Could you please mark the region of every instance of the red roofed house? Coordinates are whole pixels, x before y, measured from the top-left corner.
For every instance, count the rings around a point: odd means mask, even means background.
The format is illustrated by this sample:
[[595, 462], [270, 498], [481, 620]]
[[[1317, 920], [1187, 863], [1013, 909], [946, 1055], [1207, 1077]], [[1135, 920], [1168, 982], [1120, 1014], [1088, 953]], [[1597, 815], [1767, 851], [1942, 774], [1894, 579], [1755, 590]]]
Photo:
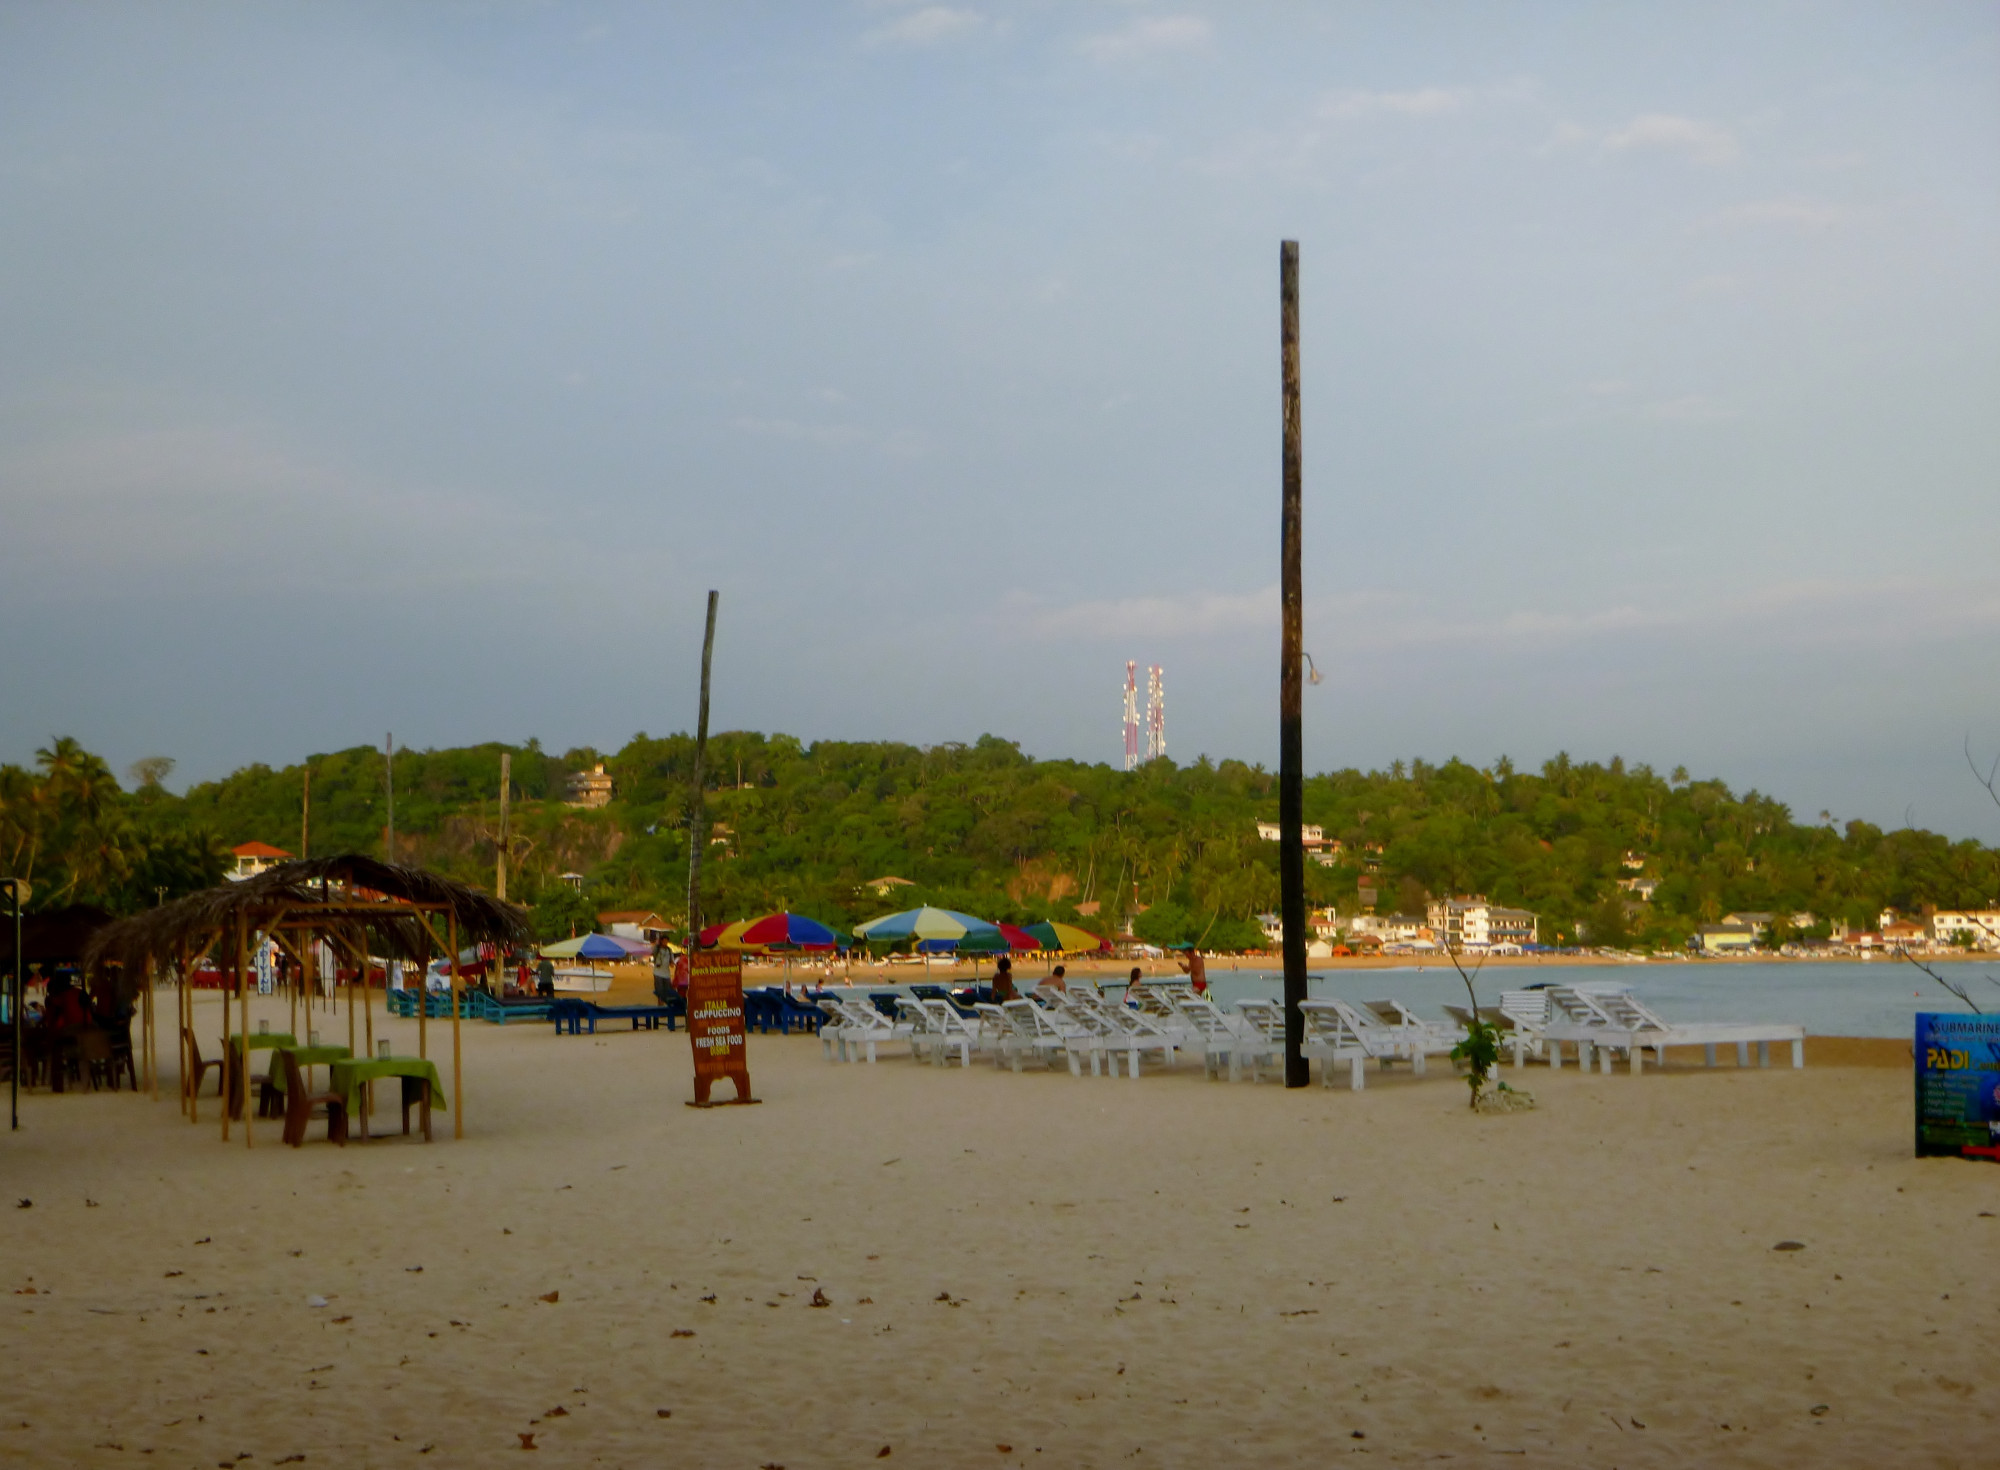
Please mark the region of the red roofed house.
[[231, 881], [242, 881], [280, 863], [290, 860], [292, 854], [267, 844], [253, 841], [232, 848], [236, 867], [226, 875]]

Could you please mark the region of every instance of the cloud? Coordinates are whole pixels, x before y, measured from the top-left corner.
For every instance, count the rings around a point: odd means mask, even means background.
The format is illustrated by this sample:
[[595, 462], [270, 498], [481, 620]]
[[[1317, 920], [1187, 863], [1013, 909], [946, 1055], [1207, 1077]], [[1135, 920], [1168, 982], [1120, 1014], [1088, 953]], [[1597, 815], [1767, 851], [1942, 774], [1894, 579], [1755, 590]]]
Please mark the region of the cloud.
[[791, 419], [742, 416], [731, 420], [728, 427], [746, 435], [785, 442], [807, 444], [828, 449], [870, 446], [894, 458], [913, 459], [923, 457], [930, 444], [920, 432], [908, 428], [879, 433], [846, 424], [814, 424]]
[[1383, 115], [1407, 117], [1435, 117], [1459, 111], [1473, 101], [1477, 94], [1464, 89], [1428, 87], [1409, 91], [1346, 91], [1333, 93], [1316, 108], [1320, 116], [1332, 119], [1349, 119]]
[[1851, 211], [1840, 205], [1796, 197], [1747, 202], [1724, 210], [1713, 217], [1713, 223], [1726, 226], [1745, 226], [1770, 225], [1806, 228], [1825, 228], [1846, 222], [1851, 216]]
[[[130, 592], [157, 576], [171, 583], [223, 575], [234, 593], [329, 587], [381, 587], [404, 579], [497, 582], [532, 572], [543, 549], [566, 534], [545, 514], [475, 490], [410, 482], [390, 483], [296, 450], [260, 425], [199, 425], [111, 432], [42, 445], [0, 462], [0, 511], [10, 531], [3, 552], [15, 578], [111, 574]], [[427, 549], [448, 541], [460, 549], [441, 566]]]
[[991, 23], [978, 11], [930, 4], [869, 33], [865, 40], [872, 45], [896, 45], [915, 48], [929, 47], [961, 39], [989, 29]]
[[1187, 595], [1096, 600], [1050, 606], [1017, 592], [1008, 597], [998, 616], [1009, 631], [1047, 639], [1067, 639], [1201, 636], [1275, 627], [1278, 621], [1279, 591], [1275, 585], [1247, 593], [1194, 592]]
[[1153, 54], [1190, 52], [1204, 48], [1212, 39], [1212, 28], [1205, 19], [1191, 16], [1141, 18], [1119, 31], [1087, 37], [1079, 44], [1083, 53], [1101, 62], [1116, 62]]
[[1635, 150], [1655, 150], [1682, 153], [1696, 162], [1708, 165], [1723, 165], [1734, 161], [1741, 153], [1735, 136], [1719, 125], [1678, 115], [1653, 113], [1640, 115], [1624, 128], [1609, 134], [1603, 139], [1602, 148], [1608, 152], [1625, 152]]
[[1696, 394], [1655, 401], [1644, 405], [1640, 411], [1641, 417], [1660, 422], [1693, 423], [1709, 423], [1725, 421], [1739, 416], [1737, 410], [1712, 398]]
[[810, 424], [788, 419], [777, 419], [743, 416], [731, 420], [730, 427], [740, 432], [757, 437], [816, 444], [825, 447], [845, 446], [861, 442], [867, 437], [862, 430], [848, 425], [830, 425]]

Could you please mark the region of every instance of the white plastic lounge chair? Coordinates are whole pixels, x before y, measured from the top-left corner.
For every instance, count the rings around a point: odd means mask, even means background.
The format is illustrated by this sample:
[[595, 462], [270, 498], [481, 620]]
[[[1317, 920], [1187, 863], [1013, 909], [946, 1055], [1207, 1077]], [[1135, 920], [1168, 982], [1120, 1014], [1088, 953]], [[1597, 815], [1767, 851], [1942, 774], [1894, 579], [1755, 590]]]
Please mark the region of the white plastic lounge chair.
[[839, 1039], [843, 1060], [854, 1062], [864, 1058], [872, 1065], [877, 1061], [876, 1047], [880, 1044], [908, 1038], [912, 1032], [908, 1022], [896, 1022], [885, 1016], [869, 1002], [845, 999], [835, 1002], [843, 1019]]
[[1412, 1074], [1424, 1076], [1427, 1037], [1410, 1026], [1385, 1026], [1375, 1016], [1335, 996], [1328, 997], [1315, 1003], [1339, 1015], [1350, 1037], [1384, 1068], [1391, 1062], [1408, 1062]]
[[1170, 1067], [1182, 1042], [1181, 1034], [1170, 1031], [1154, 1018], [1131, 1007], [1109, 1004], [1094, 990], [1074, 990], [1068, 994], [1066, 1004], [1074, 1013], [1098, 1030], [1098, 1043], [1112, 1075], [1116, 1075], [1116, 1059], [1121, 1052], [1126, 1058], [1128, 1076], [1135, 1079], [1140, 1075], [1141, 1055], [1148, 1050], [1157, 1051]]
[[1045, 1065], [1052, 1065], [1055, 1053], [1062, 1052], [1073, 1076], [1081, 1076], [1081, 1060], [1087, 1056], [1091, 1058], [1093, 1074], [1099, 1069], [1090, 1033], [1075, 1023], [1064, 1024], [1050, 1011], [1030, 1000], [1018, 999], [1004, 1003], [1001, 1007], [1014, 1037], [1020, 1042], [1024, 1051], [1043, 1060]]
[[1093, 1007], [1080, 990], [1075, 996], [1064, 990], [1046, 986], [1037, 988], [1036, 1003], [1041, 1006], [1045, 1023], [1063, 1034], [1071, 1042], [1071, 1049], [1083, 1049], [1089, 1058], [1092, 1075], [1098, 1075], [1100, 1070], [1116, 1076], [1116, 1058], [1108, 1049], [1114, 1038], [1112, 1022], [1099, 1008]]
[[1363, 1002], [1363, 1010], [1391, 1028], [1399, 1026], [1406, 1028], [1414, 1042], [1420, 1043], [1426, 1055], [1449, 1055], [1462, 1038], [1462, 1034], [1438, 1023], [1425, 1019], [1399, 1000], [1390, 999]]
[[943, 998], [917, 1001], [929, 1019], [931, 1035], [940, 1063], [956, 1052], [963, 1068], [970, 1068], [973, 1051], [980, 1050], [983, 1040], [983, 1028], [962, 1016], [956, 1008]]
[[[1769, 1066], [1769, 1044], [1790, 1042], [1794, 1068], [1804, 1067], [1804, 1026], [1780, 1023], [1669, 1022], [1648, 1008], [1628, 990], [1584, 991], [1551, 987], [1551, 1005], [1563, 1007], [1566, 1015], [1578, 1001], [1602, 1018], [1603, 1029], [1593, 1039], [1603, 1050], [1603, 1070], [1609, 1073], [1612, 1049], [1626, 1050], [1631, 1072], [1641, 1072], [1643, 1048], [1653, 1048], [1657, 1065], [1664, 1065], [1666, 1047], [1680, 1045], [1702, 1045], [1707, 1066], [1715, 1065], [1715, 1048], [1722, 1043], [1736, 1046], [1739, 1066], [1748, 1066], [1750, 1045], [1757, 1045], [1760, 1066]], [[1579, 1064], [1589, 1066], [1580, 1042]]]
[[822, 998], [817, 1003], [827, 1017], [819, 1032], [824, 1054], [830, 1060], [849, 1061], [851, 1048], [859, 1055], [863, 1037], [877, 1032], [887, 1019], [878, 1017], [874, 1023], [858, 1018], [851, 1008], [851, 1002], [836, 998]]
[[1229, 1081], [1240, 1081], [1243, 1059], [1249, 1058], [1254, 1073], [1263, 1057], [1270, 1056], [1270, 1043], [1247, 1018], [1227, 1014], [1211, 1001], [1189, 995], [1177, 995], [1175, 999], [1181, 1015], [1199, 1040], [1203, 1051], [1205, 1074], [1212, 1079], [1220, 1076], [1222, 1064], [1226, 1061]]
[[1301, 1050], [1306, 1059], [1321, 1061], [1322, 1086], [1331, 1088], [1336, 1067], [1344, 1062], [1349, 1068], [1350, 1090], [1362, 1090], [1365, 1085], [1365, 1067], [1372, 1053], [1352, 1032], [1338, 1010], [1323, 1000], [1308, 1000], [1301, 1003], [1304, 1032]]
[[[1516, 1019], [1499, 1007], [1480, 1007], [1478, 1013], [1481, 1019], [1498, 1030], [1500, 1043], [1512, 1049], [1515, 1069], [1522, 1070], [1528, 1053], [1540, 1055], [1542, 1044], [1539, 1030], [1532, 1034], [1522, 1027]], [[1461, 1037], [1473, 1013], [1468, 1007], [1447, 1004], [1442, 1008], [1458, 1028]]]
[[1263, 1043], [1262, 1049], [1245, 1053], [1250, 1057], [1253, 1084], [1261, 1081], [1261, 1063], [1268, 1059], [1282, 1071], [1286, 1040], [1284, 1007], [1281, 1002], [1266, 998], [1251, 997], [1236, 1002], [1236, 1013], [1252, 1036]]

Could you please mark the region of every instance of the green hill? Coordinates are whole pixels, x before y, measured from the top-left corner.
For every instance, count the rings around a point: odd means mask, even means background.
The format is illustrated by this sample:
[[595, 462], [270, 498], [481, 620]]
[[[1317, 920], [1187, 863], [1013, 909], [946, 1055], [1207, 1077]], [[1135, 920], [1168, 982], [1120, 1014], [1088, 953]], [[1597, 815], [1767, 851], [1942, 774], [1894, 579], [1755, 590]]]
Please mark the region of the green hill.
[[[1254, 915], [1277, 904], [1277, 844], [1258, 839], [1256, 822], [1276, 819], [1276, 775], [1239, 761], [1155, 762], [1136, 771], [1024, 756], [1014, 743], [988, 735], [969, 745], [821, 742], [735, 731], [711, 739], [706, 911], [733, 918], [784, 906], [842, 925], [922, 901], [1016, 922], [1055, 916], [1107, 931], [1136, 908], [1140, 935], [1236, 948], [1256, 941]], [[1581, 923], [1595, 942], [1679, 943], [1694, 926], [1733, 911], [1803, 912], [1871, 927], [1880, 910], [1985, 905], [2000, 893], [2000, 853], [1924, 831], [1801, 825], [1780, 802], [1714, 781], [1559, 755], [1536, 770], [1418, 762], [1311, 776], [1305, 786], [1305, 819], [1342, 846], [1331, 866], [1308, 865], [1308, 898], [1351, 913], [1368, 887], [1378, 911], [1419, 909], [1427, 896], [1473, 892], [1539, 913], [1545, 942], [1575, 937]], [[500, 753], [513, 754], [511, 896], [535, 904], [554, 932], [603, 908], [649, 908], [675, 919], [684, 911], [692, 737], [640, 735], [614, 754], [498, 744], [395, 755], [397, 856], [490, 886], [496, 853]], [[252, 766], [174, 797], [155, 783], [127, 792], [74, 741], [57, 741], [33, 770], [0, 767], [0, 858], [37, 881], [36, 905], [82, 897], [127, 910], [214, 879], [228, 847], [253, 839], [298, 851], [305, 768]], [[382, 852], [387, 808], [382, 753], [363, 747], [311, 757], [311, 850]], [[595, 811], [564, 806], [565, 776], [602, 759], [617, 783], [614, 801]], [[1651, 903], [1633, 903], [1616, 882], [1642, 874], [1660, 880]], [[879, 897], [868, 882], [891, 875], [911, 881]], [[583, 874], [581, 900], [559, 878]]]

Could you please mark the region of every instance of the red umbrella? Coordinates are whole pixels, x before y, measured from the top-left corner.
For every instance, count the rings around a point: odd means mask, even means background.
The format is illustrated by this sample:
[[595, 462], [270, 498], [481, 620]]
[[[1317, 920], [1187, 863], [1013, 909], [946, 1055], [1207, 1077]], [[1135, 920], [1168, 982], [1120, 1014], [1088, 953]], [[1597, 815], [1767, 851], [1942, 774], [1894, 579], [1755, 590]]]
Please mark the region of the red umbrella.
[[1031, 951], [1043, 948], [1042, 941], [1034, 935], [1021, 927], [1005, 922], [996, 924], [1010, 949], [1017, 951]]

